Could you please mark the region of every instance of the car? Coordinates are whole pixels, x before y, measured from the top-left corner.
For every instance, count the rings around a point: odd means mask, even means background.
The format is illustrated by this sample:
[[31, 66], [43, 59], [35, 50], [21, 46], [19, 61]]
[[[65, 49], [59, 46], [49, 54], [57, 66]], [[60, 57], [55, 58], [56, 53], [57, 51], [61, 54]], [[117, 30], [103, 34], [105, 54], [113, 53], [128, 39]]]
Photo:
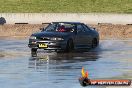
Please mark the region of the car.
[[51, 22], [53, 23], [49, 23], [47, 27], [43, 28], [41, 28], [41, 32], [35, 33], [30, 36], [29, 40], [29, 44], [28, 45], [30, 49], [31, 47], [31, 53], [36, 53], [38, 49], [51, 50], [53, 50], [58, 51], [63, 50], [67, 52], [70, 52], [75, 49], [85, 49], [94, 48], [98, 46], [99, 42], [99, 34], [95, 29], [90, 27], [83, 23], [79, 22]]

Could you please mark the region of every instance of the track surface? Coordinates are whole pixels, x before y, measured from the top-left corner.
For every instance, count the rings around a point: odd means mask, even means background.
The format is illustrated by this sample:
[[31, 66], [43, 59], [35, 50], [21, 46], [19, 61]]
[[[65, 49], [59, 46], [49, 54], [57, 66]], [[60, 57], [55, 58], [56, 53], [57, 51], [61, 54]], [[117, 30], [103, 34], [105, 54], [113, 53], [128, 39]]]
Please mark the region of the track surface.
[[80, 83], [79, 85], [78, 79], [81, 75], [80, 73], [82, 66], [89, 72], [89, 76], [91, 79], [95, 78], [95, 79], [99, 78], [100, 79], [107, 79], [111, 78], [118, 79], [118, 78], [123, 79], [132, 79], [132, 40], [102, 40], [100, 43], [99, 47], [93, 50], [83, 51], [76, 51], [72, 53], [59, 53], [44, 51], [39, 51], [38, 56], [33, 58], [30, 54], [30, 50], [27, 46], [28, 42], [28, 38], [27, 40], [23, 40], [11, 39], [10, 40], [6, 39], [1, 39], [0, 42], [0, 86], [2, 86], [2, 88], [81, 88]]

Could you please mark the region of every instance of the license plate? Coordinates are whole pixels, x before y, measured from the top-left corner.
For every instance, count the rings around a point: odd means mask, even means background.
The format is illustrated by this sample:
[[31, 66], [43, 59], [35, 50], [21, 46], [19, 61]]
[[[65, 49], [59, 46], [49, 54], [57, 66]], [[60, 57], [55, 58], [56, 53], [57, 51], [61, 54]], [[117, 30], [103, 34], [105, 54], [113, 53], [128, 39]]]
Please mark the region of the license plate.
[[47, 48], [47, 44], [39, 44], [39, 47], [42, 48]]

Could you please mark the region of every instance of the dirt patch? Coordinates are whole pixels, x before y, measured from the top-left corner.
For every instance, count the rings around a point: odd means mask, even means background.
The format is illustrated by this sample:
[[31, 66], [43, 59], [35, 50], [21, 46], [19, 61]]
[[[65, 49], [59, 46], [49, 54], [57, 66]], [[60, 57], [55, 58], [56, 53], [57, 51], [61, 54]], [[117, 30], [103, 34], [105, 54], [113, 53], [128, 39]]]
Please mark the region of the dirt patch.
[[132, 37], [132, 25], [120, 25], [106, 24], [100, 24], [98, 25], [90, 25], [93, 27], [97, 28], [97, 32], [98, 31], [100, 35], [100, 39], [131, 39]]
[[28, 24], [9, 24], [7, 25], [1, 25], [0, 28], [0, 36], [28, 36], [35, 32], [39, 31], [39, 28], [43, 26], [43, 25], [36, 24], [32, 25]]
[[[121, 25], [105, 24], [100, 24], [96, 25], [89, 25], [96, 28], [100, 35], [100, 39], [131, 39], [132, 37], [132, 25]], [[7, 38], [7, 36], [10, 37], [28, 37], [33, 33], [41, 31], [39, 29], [46, 26], [45, 24], [6, 24], [4, 25], [0, 25], [0, 37], [6, 36]]]

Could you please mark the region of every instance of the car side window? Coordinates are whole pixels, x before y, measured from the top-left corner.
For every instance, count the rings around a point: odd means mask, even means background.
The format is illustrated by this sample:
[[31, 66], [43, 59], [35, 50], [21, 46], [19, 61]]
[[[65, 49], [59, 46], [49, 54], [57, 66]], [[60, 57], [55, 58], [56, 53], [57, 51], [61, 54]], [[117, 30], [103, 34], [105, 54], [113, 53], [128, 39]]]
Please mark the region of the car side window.
[[86, 31], [90, 31], [91, 30], [88, 26], [84, 25], [83, 26]]
[[84, 27], [80, 24], [78, 25], [77, 26], [77, 33], [85, 32], [85, 31]]

